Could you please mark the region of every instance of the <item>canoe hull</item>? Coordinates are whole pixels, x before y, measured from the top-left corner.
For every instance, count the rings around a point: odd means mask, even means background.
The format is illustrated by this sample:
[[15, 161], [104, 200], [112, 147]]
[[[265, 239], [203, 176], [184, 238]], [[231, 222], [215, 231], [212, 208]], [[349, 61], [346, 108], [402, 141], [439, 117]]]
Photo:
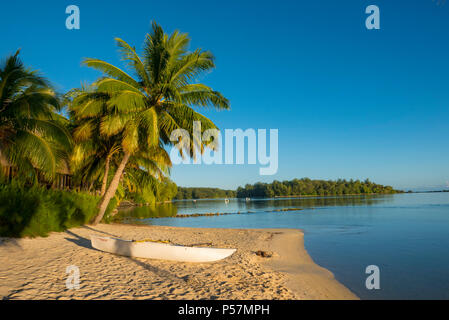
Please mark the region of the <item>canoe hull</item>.
[[210, 248], [198, 247], [187, 247], [167, 244], [154, 242], [137, 242], [107, 237], [92, 236], [91, 239], [92, 247], [99, 250], [119, 255], [141, 258], [157, 259], [186, 262], [211, 262], [220, 260], [230, 256], [237, 250], [235, 249]]

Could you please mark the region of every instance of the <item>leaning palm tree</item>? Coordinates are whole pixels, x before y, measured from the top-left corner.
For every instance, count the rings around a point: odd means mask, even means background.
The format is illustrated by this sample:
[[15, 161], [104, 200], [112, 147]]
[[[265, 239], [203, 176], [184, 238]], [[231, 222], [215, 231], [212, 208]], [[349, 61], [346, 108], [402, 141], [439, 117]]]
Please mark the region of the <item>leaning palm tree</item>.
[[48, 179], [52, 179], [58, 169], [62, 166], [71, 142], [71, 137], [65, 126], [66, 119], [56, 113], [61, 108], [57, 97], [47, 80], [34, 71], [25, 67], [18, 56], [20, 49], [13, 56], [9, 56], [0, 66], [0, 154], [12, 165], [17, 167], [19, 171], [35, 177], [37, 170], [43, 172]]
[[[168, 36], [158, 24], [152, 23], [152, 33], [147, 34], [144, 44], [143, 56], [139, 56], [133, 47], [121, 39], [116, 39], [122, 59], [133, 72], [133, 77], [123, 70], [104, 61], [96, 59], [85, 59], [83, 63], [104, 73], [104, 77], [95, 82], [97, 90], [91, 101], [78, 115], [83, 116], [97, 114], [105, 101], [108, 112], [100, 120], [100, 133], [105, 136], [120, 135], [123, 155], [112, 180], [100, 202], [98, 214], [93, 224], [100, 222], [106, 210], [110, 200], [114, 195], [130, 158], [137, 153], [147, 153], [160, 144], [171, 144], [170, 137], [172, 130], [185, 129], [192, 135], [195, 121], [201, 122], [201, 131], [216, 128], [212, 121], [195, 111], [192, 107], [214, 107], [220, 109], [229, 109], [229, 101], [220, 93], [203, 84], [197, 82], [198, 78], [215, 67], [213, 55], [209, 52], [198, 49], [192, 52], [187, 51], [191, 38], [177, 31]], [[189, 152], [192, 157], [199, 149], [203, 150], [203, 145], [192, 141]], [[97, 93], [108, 95], [107, 101]]]
[[110, 172], [112, 158], [120, 153], [121, 148], [120, 145], [115, 143], [113, 139], [107, 140], [96, 137], [95, 139], [90, 140], [76, 141], [70, 158], [71, 162], [71, 166], [76, 179], [80, 185], [89, 185], [89, 192], [96, 183], [101, 179], [101, 184], [100, 195], [103, 196], [106, 190]]
[[120, 142], [117, 136], [105, 136], [100, 134], [100, 120], [106, 114], [107, 110], [105, 102], [97, 113], [88, 115], [88, 116], [83, 115], [83, 109], [96, 99], [98, 101], [107, 100], [107, 96], [95, 92], [95, 87], [83, 85], [81, 88], [71, 90], [65, 96], [66, 103], [69, 107], [69, 111], [72, 119], [73, 136], [75, 144], [71, 156], [71, 162], [76, 176], [81, 183], [85, 182], [92, 185], [102, 176], [101, 188], [100, 195], [103, 196], [106, 190], [112, 157], [118, 154], [121, 150]]

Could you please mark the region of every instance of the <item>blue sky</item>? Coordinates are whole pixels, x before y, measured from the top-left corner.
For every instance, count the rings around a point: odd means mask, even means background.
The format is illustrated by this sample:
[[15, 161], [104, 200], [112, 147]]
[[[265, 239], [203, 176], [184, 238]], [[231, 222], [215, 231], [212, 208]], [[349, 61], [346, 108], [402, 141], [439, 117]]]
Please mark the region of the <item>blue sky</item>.
[[[174, 181], [183, 186], [208, 186], [232, 188], [249, 183], [307, 177], [319, 179], [366, 179], [400, 188], [431, 189], [446, 186], [449, 176], [449, 1], [424, 0], [407, 2], [398, 0], [344, 1], [236, 1], [67, 1], [53, 1], [9, 1], [2, 4], [0, 56], [4, 57], [22, 47], [21, 55], [26, 64], [42, 71], [62, 93], [84, 81], [93, 81], [99, 76], [98, 72], [80, 66], [81, 58], [93, 56], [121, 66], [113, 39], [118, 36], [140, 49], [153, 19], [161, 24], [168, 33], [178, 29], [191, 35], [193, 48], [199, 47], [212, 51], [216, 57], [217, 69], [202, 80], [226, 95], [231, 101], [232, 111], [204, 111], [222, 129], [272, 128], [279, 130], [279, 170], [275, 176], [259, 176], [259, 165], [176, 165], [171, 172]], [[380, 8], [381, 30], [367, 30], [365, 26], [365, 7], [374, 3]], [[65, 29], [65, 8], [72, 4], [79, 6], [81, 13], [81, 30]]]

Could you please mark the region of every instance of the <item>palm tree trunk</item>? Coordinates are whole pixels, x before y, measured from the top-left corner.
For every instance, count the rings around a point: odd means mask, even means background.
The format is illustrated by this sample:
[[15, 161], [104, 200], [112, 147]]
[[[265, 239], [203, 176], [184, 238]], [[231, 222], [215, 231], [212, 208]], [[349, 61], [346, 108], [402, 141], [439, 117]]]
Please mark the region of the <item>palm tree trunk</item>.
[[109, 171], [110, 163], [110, 158], [109, 155], [106, 159], [105, 170], [104, 177], [102, 183], [101, 191], [100, 196], [103, 197], [106, 191], [107, 184]]
[[99, 223], [102, 219], [105, 213], [110, 201], [115, 194], [119, 184], [122, 175], [130, 156], [130, 153], [125, 153], [123, 158], [105, 194], [100, 202], [99, 207], [99, 211], [93, 223], [95, 225]]

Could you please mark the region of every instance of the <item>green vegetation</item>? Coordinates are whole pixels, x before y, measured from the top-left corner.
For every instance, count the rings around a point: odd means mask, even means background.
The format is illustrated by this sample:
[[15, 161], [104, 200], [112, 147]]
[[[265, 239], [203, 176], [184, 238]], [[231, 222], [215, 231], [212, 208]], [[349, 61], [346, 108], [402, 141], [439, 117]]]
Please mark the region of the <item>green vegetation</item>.
[[367, 179], [365, 181], [353, 180], [348, 181], [340, 179], [336, 181], [314, 180], [305, 178], [301, 179], [294, 179], [290, 181], [275, 181], [272, 183], [257, 183], [253, 185], [248, 184], [243, 187], [239, 187], [237, 191], [231, 190], [225, 190], [217, 188], [191, 188], [179, 187], [175, 199], [182, 200], [182, 199], [231, 198], [261, 197], [266, 198], [277, 197], [300, 196], [352, 195], [357, 194], [391, 194], [401, 192], [389, 186], [385, 186], [373, 183]]
[[202, 199], [223, 198], [232, 198], [236, 197], [236, 192], [233, 190], [225, 190], [217, 188], [193, 188], [178, 187], [178, 192], [176, 195], [175, 199], [179, 200], [186, 199]]
[[[105, 151], [100, 161], [105, 162], [104, 173], [109, 160], [114, 166], [115, 170], [99, 204], [99, 212], [93, 223], [100, 222], [110, 201], [116, 194], [122, 179], [131, 183], [139, 180], [148, 181], [152, 178], [161, 179], [167, 172], [172, 163], [163, 146], [172, 144], [170, 137], [173, 130], [182, 129], [193, 135], [193, 121], [201, 122], [202, 132], [216, 127], [212, 121], [195, 111], [192, 107], [214, 107], [220, 109], [229, 109], [229, 102], [222, 94], [201, 83], [196, 83], [197, 79], [214, 68], [214, 57], [210, 52], [197, 49], [192, 52], [188, 51], [190, 40], [187, 34], [183, 34], [176, 31], [169, 35], [157, 24], [153, 23], [151, 33], [146, 35], [144, 44], [143, 55], [138, 55], [133, 47], [121, 39], [116, 39], [121, 57], [134, 76], [133, 77], [125, 71], [102, 60], [89, 58], [84, 60], [84, 65], [101, 71], [104, 75], [86, 90], [71, 91], [71, 110], [77, 123], [75, 134], [79, 141], [92, 141], [92, 137], [99, 137], [100, 142], [94, 142], [93, 149], [105, 145], [118, 149], [114, 153]], [[186, 150], [180, 149], [181, 154], [191, 156], [211, 143], [202, 142], [199, 146], [193, 140]], [[94, 152], [92, 161], [96, 160], [98, 153]], [[110, 180], [107, 172], [104, 181]]]
[[125, 222], [130, 219], [134, 224], [139, 221], [135, 219], [159, 218], [164, 217], [177, 217], [177, 208], [175, 204], [169, 203], [164, 203], [164, 204], [144, 206], [130, 207], [124, 208], [116, 215], [110, 219], [114, 222]]
[[[117, 37], [116, 42], [125, 68], [121, 69], [102, 60], [89, 58], [83, 61], [84, 65], [100, 71], [103, 75], [96, 81], [71, 90], [63, 95], [57, 94], [47, 80], [38, 73], [26, 67], [19, 58], [19, 51], [5, 59], [0, 66], [0, 236], [37, 236], [88, 223], [97, 223], [110, 220], [109, 213], [124, 199], [140, 204], [153, 205], [173, 199], [186, 199], [312, 195], [335, 195], [381, 193], [396, 193], [391, 187], [378, 185], [367, 181], [327, 181], [306, 179], [250, 185], [236, 191], [213, 188], [178, 188], [169, 178], [172, 163], [165, 148], [175, 143], [169, 139], [174, 130], [185, 130], [192, 138], [195, 120], [201, 122], [201, 134], [210, 129], [216, 129], [216, 124], [195, 110], [203, 108], [229, 109], [229, 101], [219, 92], [198, 81], [215, 68], [214, 58], [211, 52], [198, 49], [189, 51], [190, 41], [189, 35], [178, 31], [168, 34], [157, 24], [153, 23], [151, 32], [145, 37], [142, 54], [138, 54], [132, 45]], [[207, 148], [216, 148], [214, 141], [192, 141], [188, 144], [175, 142], [182, 157], [191, 157]], [[169, 208], [166, 213], [170, 217], [174, 211]]]
[[135, 190], [128, 188], [126, 194], [124, 198], [136, 204], [155, 205], [153, 204], [169, 201], [173, 199], [176, 195], [178, 191], [176, 184], [169, 179], [165, 178], [161, 181], [151, 181], [146, 184], [137, 184], [137, 186], [142, 186]]
[[289, 181], [275, 181], [269, 184], [265, 183], [257, 183], [253, 185], [247, 184], [244, 188], [238, 187], [236, 196], [239, 198], [254, 197], [264, 197], [266, 198], [288, 196], [319, 196], [342, 195], [367, 194], [389, 194], [401, 192], [396, 190], [389, 186], [385, 186], [373, 183], [367, 179], [365, 181], [353, 180], [348, 181], [340, 179], [335, 181], [329, 180], [313, 180], [306, 178], [301, 179], [296, 179]]
[[[229, 109], [229, 102], [221, 93], [197, 81], [215, 68], [212, 52], [200, 50], [189, 51], [190, 39], [187, 34], [176, 31], [167, 35], [158, 24], [153, 23], [151, 32], [146, 35], [142, 55], [138, 54], [133, 47], [121, 39], [115, 39], [126, 69], [121, 69], [102, 60], [89, 58], [83, 61], [84, 65], [100, 71], [103, 75], [96, 81], [71, 90], [63, 95], [56, 94], [49, 82], [35, 71], [26, 68], [19, 58], [19, 50], [0, 65], [0, 163], [1, 199], [7, 200], [1, 207], [1, 234], [21, 236], [26, 235], [43, 235], [50, 231], [58, 231], [76, 225], [106, 221], [109, 213], [121, 200], [127, 199], [135, 203], [152, 205], [172, 199], [178, 192], [176, 185], [169, 179], [171, 160], [164, 147], [174, 143], [169, 139], [173, 130], [186, 130], [192, 137], [194, 120], [201, 123], [202, 132], [217, 128], [213, 122], [199, 113], [194, 108], [212, 107], [218, 109]], [[182, 157], [191, 157], [198, 152], [203, 152], [206, 147], [215, 148], [215, 144], [203, 141], [200, 145], [192, 140], [190, 145], [176, 144]]]
[[[46, 236], [49, 232], [56, 231], [62, 231], [69, 228], [79, 226], [88, 223], [96, 213], [95, 208], [100, 198], [83, 192], [74, 192], [48, 189], [38, 186], [26, 186], [13, 180], [12, 183], [0, 185], [0, 236], [17, 237], [29, 236], [33, 237], [38, 236]], [[108, 212], [109, 213], [115, 204], [112, 204]]]
[[[65, 126], [69, 121], [56, 113], [62, 109], [58, 98], [48, 81], [35, 71], [26, 68], [18, 56], [19, 50], [12, 56], [7, 57], [0, 67], [0, 166], [8, 164], [15, 167], [17, 175], [26, 177], [31, 180], [36, 180], [39, 174], [48, 181], [54, 179], [56, 173], [64, 164], [64, 160], [69, 154], [71, 143], [71, 137]], [[5, 173], [1, 169], [0, 174]]]

